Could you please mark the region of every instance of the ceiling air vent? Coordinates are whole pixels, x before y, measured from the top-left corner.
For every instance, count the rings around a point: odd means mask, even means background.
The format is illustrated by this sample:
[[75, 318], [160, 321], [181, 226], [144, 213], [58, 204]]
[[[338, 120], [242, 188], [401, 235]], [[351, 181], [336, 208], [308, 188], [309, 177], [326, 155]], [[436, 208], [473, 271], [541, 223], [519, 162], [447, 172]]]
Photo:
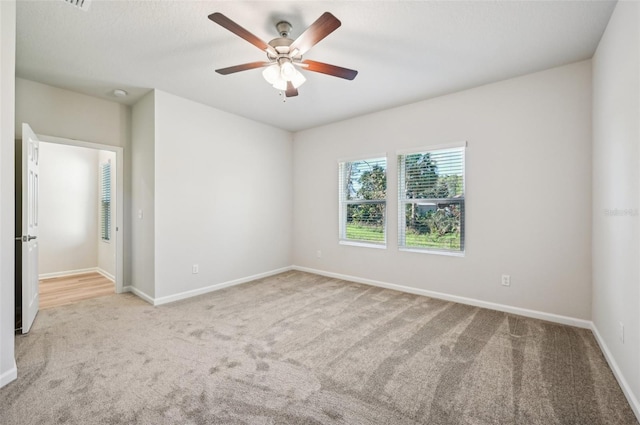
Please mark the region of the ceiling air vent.
[[84, 11], [88, 11], [90, 4], [92, 0], [61, 0]]

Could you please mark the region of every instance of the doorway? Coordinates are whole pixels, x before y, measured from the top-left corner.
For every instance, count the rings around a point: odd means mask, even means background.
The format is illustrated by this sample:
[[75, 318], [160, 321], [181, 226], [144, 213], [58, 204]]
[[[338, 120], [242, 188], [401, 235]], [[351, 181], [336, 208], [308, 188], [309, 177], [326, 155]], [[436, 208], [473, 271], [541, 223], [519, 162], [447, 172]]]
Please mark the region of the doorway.
[[116, 203], [113, 198], [117, 193], [114, 187], [115, 174], [110, 171], [117, 166], [115, 152], [48, 142], [41, 140], [39, 147], [39, 259], [38, 264], [40, 309], [52, 308], [86, 299], [115, 293], [115, 237], [113, 230]]
[[[41, 308], [65, 304], [78, 300], [113, 293], [123, 293], [123, 236], [122, 232], [123, 210], [123, 148], [49, 136], [37, 135], [41, 142], [40, 152], [39, 217], [39, 268]], [[16, 317], [16, 330], [21, 327], [21, 317]], [[16, 288], [16, 299], [22, 292]], [[19, 302], [17, 298], [16, 305], [17, 314]]]

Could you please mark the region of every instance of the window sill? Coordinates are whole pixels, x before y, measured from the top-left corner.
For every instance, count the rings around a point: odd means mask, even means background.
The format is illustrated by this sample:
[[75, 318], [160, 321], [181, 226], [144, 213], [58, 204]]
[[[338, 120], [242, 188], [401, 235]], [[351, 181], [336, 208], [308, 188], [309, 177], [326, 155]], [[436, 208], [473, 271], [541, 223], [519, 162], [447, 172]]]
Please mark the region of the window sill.
[[408, 248], [404, 248], [400, 247], [398, 251], [407, 252], [411, 252], [423, 254], [430, 254], [446, 256], [457, 257], [465, 257], [465, 251], [458, 252], [450, 251], [444, 251], [428, 249]]
[[340, 240], [339, 243], [340, 245], [355, 246], [368, 248], [381, 249], [385, 249], [387, 248], [386, 244], [378, 244], [354, 241]]

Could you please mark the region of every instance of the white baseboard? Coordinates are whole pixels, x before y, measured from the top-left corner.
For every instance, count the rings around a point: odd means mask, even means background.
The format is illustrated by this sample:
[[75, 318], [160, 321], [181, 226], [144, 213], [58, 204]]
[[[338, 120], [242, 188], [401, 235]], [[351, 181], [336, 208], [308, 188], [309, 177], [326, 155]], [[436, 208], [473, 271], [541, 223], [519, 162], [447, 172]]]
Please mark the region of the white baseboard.
[[133, 286], [128, 285], [123, 287], [123, 292], [130, 292], [134, 294], [143, 300], [149, 303], [150, 304], [155, 305], [154, 302], [154, 298], [149, 296], [145, 293], [137, 288]]
[[96, 267], [96, 272], [97, 272], [110, 280], [114, 282], [115, 282], [115, 276], [114, 276], [103, 269], [99, 267], [97, 269]]
[[580, 319], [533, 310], [516, 307], [469, 298], [438, 292], [395, 284], [347, 275], [303, 267], [293, 265], [291, 269], [325, 276], [394, 290], [419, 295], [490, 309], [523, 316], [582, 328], [591, 329], [591, 321]]
[[602, 352], [620, 386], [630, 405], [638, 421], [640, 422], [640, 403], [630, 388], [616, 361], [604, 340], [601, 336], [595, 324], [592, 321], [591, 325], [591, 329]]
[[208, 286], [171, 295], [157, 298], [152, 297], [133, 286], [126, 286], [123, 288], [123, 292], [131, 292], [152, 305], [157, 306], [193, 297], [215, 291], [266, 277], [272, 276], [281, 273], [292, 270], [292, 267], [285, 267], [266, 272]]
[[271, 276], [288, 271], [292, 270], [291, 266], [277, 269], [225, 282], [208, 286], [163, 297], [155, 298], [153, 304], [157, 306], [189, 298], [233, 286], [248, 282], [262, 278]]
[[0, 375], [0, 388], [1, 388], [8, 384], [16, 379], [17, 379], [17, 367], [14, 359], [13, 366], [13, 367], [7, 371], [1, 374]]
[[99, 272], [99, 270], [96, 266], [91, 268], [80, 269], [72, 270], [47, 273], [39, 274], [39, 280], [45, 279], [63, 276], [69, 276], [88, 273], [95, 272]]

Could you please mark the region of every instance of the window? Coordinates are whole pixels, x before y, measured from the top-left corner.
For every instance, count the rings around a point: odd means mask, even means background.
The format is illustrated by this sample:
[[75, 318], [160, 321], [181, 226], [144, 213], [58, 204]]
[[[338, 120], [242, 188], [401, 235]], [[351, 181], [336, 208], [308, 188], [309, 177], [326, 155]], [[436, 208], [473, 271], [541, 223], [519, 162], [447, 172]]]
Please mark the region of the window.
[[384, 247], [386, 243], [386, 157], [375, 158], [339, 163], [339, 205], [340, 209], [339, 220], [340, 229], [339, 236], [341, 242], [351, 242], [378, 245]]
[[430, 150], [428, 149], [405, 153], [398, 156], [399, 179], [399, 213], [398, 217], [399, 231], [398, 235], [399, 247], [414, 250], [442, 251], [460, 253], [464, 251], [464, 227], [465, 207], [464, 196], [465, 146], [457, 146]]
[[100, 170], [101, 172], [100, 205], [100, 225], [101, 239], [108, 242], [111, 238], [111, 162], [101, 164]]

